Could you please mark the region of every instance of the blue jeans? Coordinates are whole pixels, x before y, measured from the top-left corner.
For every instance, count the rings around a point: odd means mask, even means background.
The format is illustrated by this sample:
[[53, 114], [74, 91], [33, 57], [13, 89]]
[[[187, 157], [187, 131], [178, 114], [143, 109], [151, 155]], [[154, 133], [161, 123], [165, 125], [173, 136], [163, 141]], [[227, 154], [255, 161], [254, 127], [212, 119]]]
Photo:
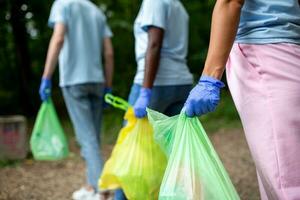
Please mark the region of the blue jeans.
[[75, 130], [76, 138], [81, 147], [81, 154], [84, 159], [86, 163], [87, 183], [92, 186], [97, 192], [98, 184], [97, 184], [103, 165], [102, 157], [100, 151], [100, 141], [101, 121], [102, 117], [103, 95], [103, 84], [89, 83], [87, 84], [82, 84], [71, 86], [63, 87], [62, 90], [67, 109], [71, 119], [73, 126]]
[[[169, 116], [173, 116], [179, 114], [182, 109], [191, 89], [192, 89], [192, 85], [177, 85], [175, 86], [154, 86], [152, 90], [152, 95], [149, 107], [150, 108], [154, 110], [158, 111]], [[141, 86], [137, 84], [133, 84], [133, 85], [130, 92], [128, 102], [132, 105], [134, 105], [138, 97], [140, 92]], [[115, 200], [126, 200], [126, 198], [122, 190], [117, 190], [115, 194]]]

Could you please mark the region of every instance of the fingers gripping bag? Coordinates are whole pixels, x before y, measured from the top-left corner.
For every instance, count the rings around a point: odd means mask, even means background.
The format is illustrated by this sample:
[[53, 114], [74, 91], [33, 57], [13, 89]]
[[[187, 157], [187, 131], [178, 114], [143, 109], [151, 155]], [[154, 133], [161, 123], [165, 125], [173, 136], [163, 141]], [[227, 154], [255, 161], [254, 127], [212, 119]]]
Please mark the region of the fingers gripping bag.
[[153, 129], [147, 118], [137, 119], [134, 114], [133, 108], [128, 105], [128, 103], [121, 99], [108, 94], [105, 99], [109, 103], [116, 107], [118, 107], [127, 111], [124, 118], [127, 122], [126, 126], [121, 129], [115, 146], [109, 159], [105, 164], [102, 174], [99, 180], [99, 188], [105, 190], [103, 189], [113, 190], [118, 188], [122, 188], [126, 196], [130, 200], [157, 200], [160, 186], [166, 166], [166, 157], [157, 143], [156, 145], [153, 135]]
[[179, 116], [169, 117], [155, 111], [148, 109], [148, 117], [150, 122], [153, 126], [155, 134], [155, 140], [157, 141], [168, 157], [168, 163], [161, 186], [159, 196], [159, 200], [238, 200], [240, 199], [228, 175], [212, 145], [201, 124], [197, 117], [188, 118], [183, 111]]
[[37, 116], [30, 141], [30, 144], [33, 155], [36, 160], [59, 160], [67, 157], [69, 152], [68, 147], [68, 143], [63, 130], [60, 123], [53, 104], [51, 98], [50, 100], [43, 102]]

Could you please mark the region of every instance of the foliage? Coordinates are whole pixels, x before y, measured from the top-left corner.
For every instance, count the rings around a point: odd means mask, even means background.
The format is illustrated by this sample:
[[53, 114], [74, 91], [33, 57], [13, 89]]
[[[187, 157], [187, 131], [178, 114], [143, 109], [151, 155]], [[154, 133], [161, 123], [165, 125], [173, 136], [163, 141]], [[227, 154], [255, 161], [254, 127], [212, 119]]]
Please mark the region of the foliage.
[[[242, 128], [240, 120], [236, 110], [232, 101], [232, 99], [228, 92], [222, 92], [222, 101], [215, 112], [211, 113], [200, 118], [200, 120], [204, 127], [207, 133], [210, 134], [215, 133], [222, 130], [229, 130], [238, 128]], [[104, 112], [104, 116], [102, 127], [102, 140], [103, 144], [114, 144], [117, 138], [117, 135], [122, 126], [124, 112], [114, 108], [110, 108]], [[67, 134], [73, 133], [69, 120], [65, 120], [67, 121], [63, 121], [63, 126]]]
[[[106, 13], [110, 25], [114, 33], [113, 42], [115, 49], [115, 53], [116, 71], [114, 79], [114, 92], [120, 96], [127, 97], [136, 69], [136, 65], [134, 55], [134, 41], [132, 27], [142, 0], [92, 0]], [[23, 77], [21, 68], [24, 68], [24, 64], [18, 61], [17, 50], [18, 45], [14, 42], [16, 37], [13, 31], [11, 18], [14, 14], [12, 10], [15, 0], [0, 0], [0, 101], [0, 114], [8, 114], [23, 113], [27, 110], [24, 107], [24, 96], [21, 96], [22, 83], [19, 79]], [[26, 77], [26, 83], [30, 89], [29, 94], [30, 101], [34, 106], [32, 113], [26, 113], [33, 115], [39, 106], [38, 88], [47, 50], [49, 40], [51, 36], [52, 30], [47, 27], [47, 21], [53, 0], [17, 0], [22, 3], [17, 12], [23, 18], [19, 21], [26, 27], [27, 33], [27, 40], [30, 64], [30, 73], [33, 77]], [[190, 15], [190, 43], [188, 61], [191, 70], [195, 75], [196, 79], [199, 75], [206, 55], [209, 38], [210, 19], [214, 1], [211, 0], [205, 1], [194, 0], [182, 1]], [[63, 105], [57, 82], [57, 72], [55, 78], [54, 97], [59, 105]]]

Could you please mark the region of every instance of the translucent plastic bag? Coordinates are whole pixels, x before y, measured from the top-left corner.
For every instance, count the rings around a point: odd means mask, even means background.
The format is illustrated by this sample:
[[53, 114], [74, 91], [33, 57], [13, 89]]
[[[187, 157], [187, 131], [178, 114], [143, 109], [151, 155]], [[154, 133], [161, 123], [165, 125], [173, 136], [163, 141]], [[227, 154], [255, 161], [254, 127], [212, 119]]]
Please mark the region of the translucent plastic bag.
[[183, 112], [179, 115], [173, 117], [169, 117], [149, 109], [148, 112], [148, 117], [153, 126], [155, 134], [155, 140], [157, 141], [168, 156], [168, 163], [161, 186], [159, 196], [159, 200], [238, 200], [239, 197], [230, 179], [205, 132], [200, 122], [197, 117], [193, 118], [188, 118]]
[[[117, 142], [109, 159], [105, 164], [102, 174], [99, 181], [99, 189], [107, 189], [114, 190], [112, 189], [122, 188], [126, 196], [130, 200], [154, 200], [158, 198], [159, 189], [166, 166], [166, 157], [158, 145], [154, 141], [152, 127], [146, 118], [140, 119], [135, 118], [134, 113], [132, 108], [129, 108], [126, 113], [124, 119], [127, 120], [127, 125], [120, 131]], [[121, 104], [124, 110], [128, 107], [127, 103], [123, 101]], [[109, 95], [110, 99], [112, 99], [114, 105], [116, 106], [116, 98]], [[120, 103], [117, 106], [119, 107]]]
[[40, 109], [34, 126], [32, 135], [30, 140], [30, 144], [33, 155], [36, 160], [59, 160], [67, 157], [69, 152], [68, 147], [68, 143], [65, 136], [64, 132], [61, 126], [54, 107], [52, 100], [50, 100], [43, 103]]

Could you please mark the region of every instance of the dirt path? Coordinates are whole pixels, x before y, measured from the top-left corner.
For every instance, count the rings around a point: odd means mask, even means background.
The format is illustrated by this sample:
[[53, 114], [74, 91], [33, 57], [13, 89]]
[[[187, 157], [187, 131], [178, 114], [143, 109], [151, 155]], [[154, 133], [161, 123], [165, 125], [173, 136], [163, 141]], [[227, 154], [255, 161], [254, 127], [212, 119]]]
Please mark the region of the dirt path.
[[[31, 160], [27, 160], [14, 167], [10, 167], [0, 168], [0, 200], [69, 200], [73, 191], [79, 188], [84, 182], [84, 165], [77, 153], [67, 160], [62, 162], [34, 162]], [[235, 130], [231, 131], [221, 131], [211, 136], [212, 141], [217, 150], [237, 189], [242, 199], [247, 200], [259, 200], [259, 195], [257, 185], [256, 174], [244, 136], [240, 130]], [[108, 155], [111, 150], [111, 146], [104, 146], [105, 155]], [[73, 147], [72, 152], [78, 152], [78, 149]]]

